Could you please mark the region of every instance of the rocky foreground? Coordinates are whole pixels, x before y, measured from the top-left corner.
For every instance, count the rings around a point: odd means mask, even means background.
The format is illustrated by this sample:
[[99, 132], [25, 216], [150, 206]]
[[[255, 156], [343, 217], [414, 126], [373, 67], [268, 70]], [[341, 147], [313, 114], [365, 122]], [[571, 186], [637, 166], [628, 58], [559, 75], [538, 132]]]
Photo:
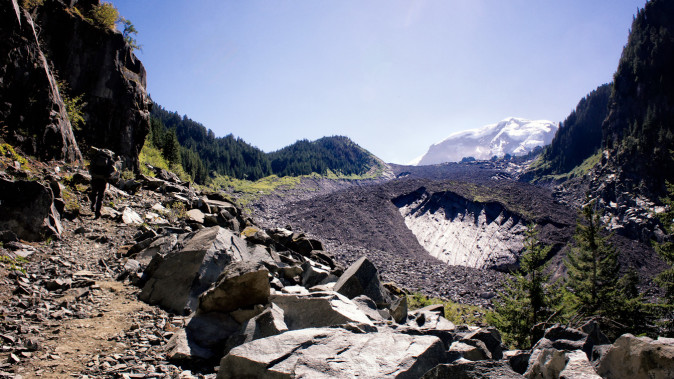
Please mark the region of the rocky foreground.
[[[668, 378], [674, 376], [674, 341], [625, 335], [610, 342], [592, 322], [578, 330], [556, 325], [549, 327], [533, 349], [526, 351], [507, 351], [496, 329], [454, 324], [445, 318], [442, 305], [410, 310], [403, 292], [396, 285], [382, 283], [377, 268], [366, 255], [346, 267], [323, 248], [322, 242], [284, 228], [260, 228], [220, 193], [201, 193], [182, 184], [168, 173], [158, 171], [159, 178], [123, 181], [110, 191], [111, 199], [102, 219], [93, 220], [81, 191], [87, 175], [77, 171], [66, 174], [51, 172], [50, 184], [35, 192], [36, 200], [51, 196], [47, 208], [17, 218], [26, 228], [3, 226], [3, 282], [0, 331], [2, 377], [78, 377], [167, 378], [312, 377], [541, 378]], [[6, 174], [2, 179], [4, 200], [28, 182]], [[53, 235], [47, 242], [27, 242], [24, 235], [30, 231]], [[21, 205], [2, 202], [3, 214], [11, 214]]]

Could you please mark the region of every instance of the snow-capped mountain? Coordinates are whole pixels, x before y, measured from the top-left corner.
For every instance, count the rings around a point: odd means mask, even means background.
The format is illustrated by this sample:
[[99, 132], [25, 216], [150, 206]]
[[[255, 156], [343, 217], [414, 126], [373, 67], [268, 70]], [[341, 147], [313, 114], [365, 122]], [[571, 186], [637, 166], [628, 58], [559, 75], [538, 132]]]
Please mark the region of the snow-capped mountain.
[[430, 146], [429, 150], [422, 156], [410, 163], [416, 165], [427, 165], [459, 161], [465, 157], [473, 157], [479, 160], [485, 160], [494, 156], [503, 157], [506, 153], [515, 156], [525, 155], [538, 146], [545, 146], [551, 142], [558, 128], [558, 124], [545, 120], [530, 120], [519, 118], [511, 117], [494, 124], [490, 124], [478, 129], [473, 129], [454, 133], [445, 139]]

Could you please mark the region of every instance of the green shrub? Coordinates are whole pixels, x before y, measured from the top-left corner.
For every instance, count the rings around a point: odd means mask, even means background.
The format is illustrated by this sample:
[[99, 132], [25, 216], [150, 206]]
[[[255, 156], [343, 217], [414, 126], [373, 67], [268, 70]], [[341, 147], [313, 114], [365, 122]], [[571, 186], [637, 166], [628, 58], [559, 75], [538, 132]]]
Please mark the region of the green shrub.
[[36, 8], [44, 4], [44, 0], [23, 0], [21, 3], [21, 4], [24, 9], [28, 9], [28, 10]]
[[11, 258], [5, 255], [0, 255], [0, 264], [7, 265], [9, 270], [16, 270], [21, 272], [26, 273], [26, 269], [22, 266], [28, 262], [26, 258], [19, 256], [15, 258]]
[[112, 3], [103, 2], [100, 5], [94, 6], [90, 12], [90, 15], [95, 25], [104, 28], [111, 29], [115, 30], [115, 24], [119, 19], [119, 12]]
[[85, 123], [83, 109], [86, 104], [83, 100], [84, 93], [77, 96], [71, 96], [70, 92], [70, 88], [67, 82], [58, 79], [56, 81], [59, 92], [67, 111], [68, 117], [74, 132], [81, 132]]
[[128, 180], [136, 178], [132, 170], [126, 169], [121, 172], [121, 179]]
[[6, 143], [2, 143], [1, 145], [0, 143], [0, 156], [5, 156], [15, 161], [18, 161], [21, 165], [25, 165], [28, 163], [27, 160], [18, 154], [16, 152], [12, 146]]
[[132, 22], [123, 17], [119, 17], [119, 22], [121, 23], [123, 36], [129, 47], [133, 50], [141, 50], [141, 46], [140, 46], [135, 38], [137, 34], [137, 30]]
[[429, 297], [419, 292], [416, 292], [410, 295], [407, 295], [408, 307], [411, 310], [419, 309], [429, 305], [438, 304], [443, 304], [446, 318], [455, 324], [485, 325], [485, 317], [486, 311], [482, 308], [477, 306], [455, 303], [454, 302], [438, 298]]
[[187, 209], [184, 203], [176, 201], [171, 203], [168, 209], [169, 211], [167, 215], [166, 215], [171, 223], [175, 223], [180, 219], [185, 218], [187, 214]]

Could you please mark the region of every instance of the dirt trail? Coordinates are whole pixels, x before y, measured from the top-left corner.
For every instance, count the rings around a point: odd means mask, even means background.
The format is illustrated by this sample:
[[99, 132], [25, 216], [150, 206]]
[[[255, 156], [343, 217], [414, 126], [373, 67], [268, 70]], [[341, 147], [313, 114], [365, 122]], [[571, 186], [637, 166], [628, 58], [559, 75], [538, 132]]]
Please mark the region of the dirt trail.
[[[134, 242], [133, 236], [138, 232], [138, 227], [127, 225], [109, 218], [94, 220], [92, 214], [86, 211], [73, 221], [63, 220], [64, 231], [61, 240], [38, 243], [14, 242], [0, 246], [0, 255], [11, 257], [20, 252], [27, 253], [27, 260], [14, 265], [6, 259], [0, 265], [0, 378], [62, 378], [67, 377], [90, 378], [213, 378], [213, 368], [193, 367], [191, 371], [173, 364], [166, 359], [164, 347], [178, 327], [184, 323], [184, 317], [169, 314], [159, 308], [145, 304], [136, 298], [140, 288], [115, 280], [124, 269], [126, 258], [122, 255]], [[142, 191], [133, 197], [114, 197], [113, 201], [119, 209], [128, 206], [142, 214], [145, 208], [159, 201], [156, 194]], [[84, 198], [79, 198], [81, 209], [89, 208]]]
[[96, 301], [100, 306], [99, 313], [90, 318], [67, 320], [45, 333], [52, 335], [47, 337], [46, 350], [52, 351], [29, 361], [26, 366], [16, 371], [25, 378], [60, 378], [73, 375], [77, 376], [87, 368], [94, 365], [100, 365], [102, 360], [111, 355], [122, 354], [129, 347], [122, 342], [118, 342], [114, 339], [136, 325], [132, 315], [142, 311], [150, 311], [151, 307], [135, 298], [135, 290], [120, 282], [106, 280], [95, 283], [100, 289], [94, 289]]

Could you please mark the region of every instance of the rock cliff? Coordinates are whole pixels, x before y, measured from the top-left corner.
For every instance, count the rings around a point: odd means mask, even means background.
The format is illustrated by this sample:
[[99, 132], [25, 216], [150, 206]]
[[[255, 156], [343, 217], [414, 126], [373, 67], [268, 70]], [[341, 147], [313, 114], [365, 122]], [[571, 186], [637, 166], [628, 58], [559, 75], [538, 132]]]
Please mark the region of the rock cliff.
[[[137, 167], [137, 158], [149, 129], [149, 112], [151, 104], [146, 91], [146, 70], [118, 31], [98, 27], [85, 20], [63, 1], [51, 0], [38, 9], [36, 19], [42, 29], [41, 38], [49, 52], [50, 58], [60, 78], [67, 82], [73, 95], [83, 95], [85, 125], [79, 143], [92, 146], [103, 146], [112, 150], [122, 156], [127, 166]], [[98, 0], [75, 1], [82, 13], [86, 13], [91, 7], [99, 4]]]
[[[0, 9], [1, 24], [0, 29], [0, 115], [4, 123], [2, 132], [10, 142], [19, 145], [31, 154], [47, 159], [81, 160], [80, 147], [83, 151], [90, 146], [106, 147], [120, 154], [127, 167], [137, 167], [139, 153], [149, 129], [149, 116], [150, 102], [146, 90], [146, 73], [142, 64], [135, 56], [120, 32], [95, 25], [84, 17], [92, 7], [99, 5], [98, 0], [76, 1], [47, 0], [30, 13], [14, 0]], [[81, 129], [73, 131], [64, 102], [65, 86], [70, 97], [82, 96], [82, 116], [85, 122]]]
[[45, 159], [61, 159], [69, 161], [81, 160], [81, 155], [74, 137], [63, 100], [61, 96], [50, 64], [42, 49], [36, 26], [30, 14], [19, 6], [16, 0], [12, 0], [0, 6], [0, 133], [11, 142], [21, 146], [30, 154]]

